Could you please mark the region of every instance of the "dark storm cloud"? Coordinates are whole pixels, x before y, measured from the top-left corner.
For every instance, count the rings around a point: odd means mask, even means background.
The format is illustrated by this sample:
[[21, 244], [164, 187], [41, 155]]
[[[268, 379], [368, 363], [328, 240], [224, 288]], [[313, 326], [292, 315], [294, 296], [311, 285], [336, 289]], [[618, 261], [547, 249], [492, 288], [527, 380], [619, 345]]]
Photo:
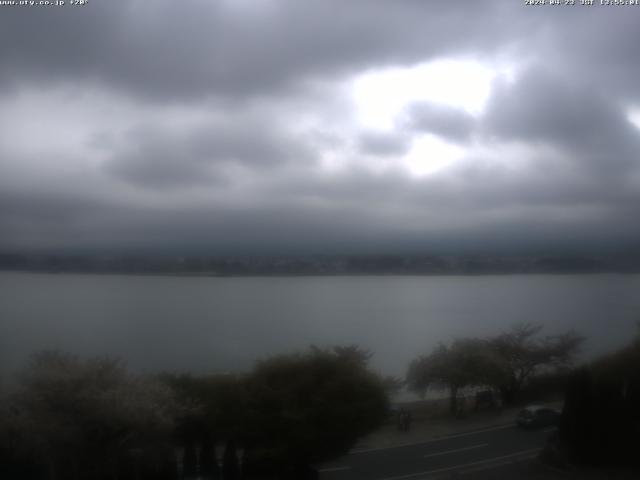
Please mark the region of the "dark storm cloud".
[[338, 252], [345, 248], [355, 251], [380, 246], [387, 246], [400, 237], [398, 227], [382, 226], [383, 221], [374, 214], [363, 213], [357, 205], [341, 205], [315, 206], [265, 202], [248, 208], [198, 204], [169, 207], [149, 206], [132, 208], [122, 204], [108, 204], [98, 200], [48, 193], [29, 197], [11, 197], [11, 202], [1, 209], [0, 228], [13, 233], [2, 238], [3, 248], [87, 248], [110, 249], [147, 248], [151, 251], [173, 248], [226, 253], [251, 252], [286, 252], [331, 251]]
[[504, 39], [508, 33], [491, 27], [500, 24], [506, 8], [498, 2], [431, 4], [426, 8], [423, 2], [405, 1], [390, 3], [381, 0], [327, 1], [231, 2], [196, 0], [185, 6], [181, 2], [162, 0], [152, 2], [115, 0], [110, 2], [97, 2], [86, 9], [4, 9], [0, 18], [0, 79], [19, 84], [60, 80], [75, 82], [97, 81], [147, 98], [194, 97], [210, 94], [227, 97], [262, 96], [317, 78], [331, 79], [340, 73], [353, 72], [384, 63], [405, 63], [466, 48], [476, 50]]
[[116, 152], [113, 156], [104, 166], [106, 172], [124, 181], [138, 186], [154, 188], [169, 187], [175, 187], [211, 184], [216, 178], [216, 174], [211, 170], [211, 166], [202, 155], [194, 155], [190, 148], [185, 148], [190, 145], [179, 139], [170, 139], [157, 132], [147, 132], [135, 134], [135, 143], [125, 147], [123, 152]]
[[98, 205], [84, 196], [68, 195], [57, 193], [53, 195], [41, 194], [34, 192], [3, 191], [0, 195], [0, 219], [5, 222], [17, 222], [25, 220], [55, 224], [64, 224], [75, 219], [80, 215], [84, 215], [87, 210], [92, 210]]
[[95, 222], [100, 223], [100, 219], [115, 221], [115, 223], [104, 222], [105, 229], [119, 235], [123, 233], [117, 226], [118, 219], [122, 214], [123, 206], [116, 201], [106, 201], [85, 192], [75, 192], [70, 187], [66, 191], [19, 191], [4, 187], [0, 195], [0, 229], [1, 234], [0, 248], [10, 248], [14, 249], [27, 248], [87, 247], [99, 242], [100, 231], [91, 232], [86, 228]]
[[423, 132], [436, 134], [457, 142], [463, 142], [469, 139], [475, 123], [474, 118], [463, 110], [427, 102], [418, 102], [411, 105], [406, 109], [405, 116], [403, 123], [406, 128]]
[[295, 139], [264, 124], [260, 125], [248, 119], [241, 124], [224, 123], [220, 125], [216, 123], [191, 128], [188, 132], [176, 132], [164, 127], [144, 126], [137, 127], [126, 133], [122, 147], [113, 147], [104, 166], [106, 172], [126, 182], [143, 187], [154, 188], [172, 188], [213, 185], [230, 182], [234, 167], [259, 170], [272, 170], [283, 167], [292, 162], [313, 162], [314, 152]]
[[497, 86], [495, 94], [490, 102], [483, 124], [486, 133], [510, 140], [515, 139], [532, 143], [545, 142], [561, 147], [576, 164], [602, 179], [624, 176], [632, 170], [640, 167], [640, 132], [628, 120], [625, 112], [618, 103], [609, 101], [602, 92], [596, 91], [579, 79], [569, 79], [554, 75], [540, 68], [534, 68], [521, 73], [517, 82]]

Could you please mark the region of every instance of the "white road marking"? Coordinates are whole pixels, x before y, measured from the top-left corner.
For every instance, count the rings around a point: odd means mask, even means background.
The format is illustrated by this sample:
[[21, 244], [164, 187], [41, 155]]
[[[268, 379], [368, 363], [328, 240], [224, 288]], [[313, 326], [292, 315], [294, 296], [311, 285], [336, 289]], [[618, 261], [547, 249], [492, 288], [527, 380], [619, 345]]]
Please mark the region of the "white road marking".
[[426, 455], [424, 455], [424, 458], [428, 458], [438, 456], [454, 453], [468, 450], [480, 448], [485, 447], [489, 445], [488, 443], [483, 443], [485, 444], [480, 444], [472, 446], [464, 447], [456, 449], [444, 451]]
[[515, 428], [515, 424], [508, 424], [486, 428], [458, 434], [452, 434], [426, 440], [393, 445], [385, 447], [380, 447], [350, 451], [349, 455], [354, 455], [372, 452], [419, 445], [441, 441], [456, 438], [492, 431], [504, 429]]
[[318, 472], [325, 473], [332, 472], [349, 470], [352, 467], [346, 466], [339, 466], [335, 467], [332, 467], [320, 469], [319, 468]]
[[[510, 454], [473, 462], [427, 471], [420, 472], [391, 477], [386, 477], [379, 480], [402, 480], [412, 478], [429, 476], [430, 475], [438, 474], [484, 464], [488, 464], [524, 455], [531, 455], [531, 456], [540, 451], [540, 448], [535, 448], [517, 452]], [[506, 462], [502, 462], [498, 464], [501, 465]], [[523, 457], [524, 459], [529, 457]]]

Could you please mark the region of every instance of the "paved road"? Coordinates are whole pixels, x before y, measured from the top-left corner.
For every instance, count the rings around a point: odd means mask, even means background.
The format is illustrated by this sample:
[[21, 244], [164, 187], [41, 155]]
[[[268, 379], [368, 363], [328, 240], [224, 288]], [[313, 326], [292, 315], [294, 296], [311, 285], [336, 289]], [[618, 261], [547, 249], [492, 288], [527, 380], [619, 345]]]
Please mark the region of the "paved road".
[[469, 473], [487, 469], [498, 468], [536, 456], [544, 444], [552, 429], [528, 431], [509, 425], [449, 436], [421, 443], [381, 449], [365, 450], [353, 453], [330, 464], [323, 465], [320, 470], [320, 479], [325, 480], [417, 480], [449, 476], [454, 473]]

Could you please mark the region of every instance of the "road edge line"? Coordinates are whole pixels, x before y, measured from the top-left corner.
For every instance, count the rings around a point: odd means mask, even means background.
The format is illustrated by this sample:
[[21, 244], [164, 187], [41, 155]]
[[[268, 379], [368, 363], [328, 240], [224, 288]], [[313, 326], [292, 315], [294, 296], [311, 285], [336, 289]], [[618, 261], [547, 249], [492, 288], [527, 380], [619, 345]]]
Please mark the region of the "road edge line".
[[540, 452], [541, 448], [533, 448], [509, 454], [482, 460], [454, 466], [441, 468], [428, 471], [383, 478], [378, 480], [400, 480], [419, 477], [425, 477], [457, 470], [464, 471], [465, 468], [478, 465], [497, 463], [499, 465], [503, 464], [505, 459], [514, 458], [519, 456], [523, 456], [522, 460], [534, 457], [536, 453]]
[[406, 447], [420, 445], [449, 439], [491, 431], [509, 428], [511, 427], [515, 428], [515, 424], [511, 422], [510, 423], [502, 424], [477, 430], [448, 434], [430, 439], [387, 446], [353, 450], [347, 454], [350, 455], [354, 455], [372, 452]]

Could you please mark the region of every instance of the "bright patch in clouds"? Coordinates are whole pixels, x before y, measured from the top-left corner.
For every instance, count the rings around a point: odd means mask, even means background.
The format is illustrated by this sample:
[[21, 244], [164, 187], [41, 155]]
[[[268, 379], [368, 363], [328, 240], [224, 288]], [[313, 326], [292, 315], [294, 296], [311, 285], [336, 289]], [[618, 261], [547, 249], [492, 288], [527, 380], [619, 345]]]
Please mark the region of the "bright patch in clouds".
[[432, 174], [450, 165], [464, 156], [465, 150], [453, 144], [444, 141], [438, 137], [430, 134], [427, 134], [415, 139], [410, 150], [403, 160], [403, 164], [412, 175], [417, 177]]
[[632, 108], [628, 111], [627, 115], [627, 119], [637, 128], [640, 129], [640, 108]]
[[[408, 106], [417, 102], [430, 102], [462, 110], [475, 117], [481, 114], [490, 95], [492, 84], [496, 77], [503, 76], [510, 81], [514, 73], [511, 67], [483, 64], [476, 61], [447, 59], [420, 64], [407, 68], [395, 68], [371, 71], [358, 76], [349, 86], [355, 106], [357, 126], [364, 129], [372, 129], [380, 131], [392, 131], [397, 125], [397, 121]], [[467, 149], [446, 141], [440, 137], [428, 133], [414, 138], [409, 152], [400, 160], [400, 164], [414, 176], [419, 177], [432, 174], [452, 164], [466, 155]]]
[[418, 101], [428, 101], [462, 109], [471, 114], [478, 115], [482, 110], [489, 96], [492, 82], [496, 75], [503, 73], [500, 69], [489, 67], [474, 61], [442, 60], [418, 65], [408, 68], [396, 68], [369, 72], [357, 77], [351, 85], [352, 93], [356, 105], [358, 121], [366, 128], [391, 129], [397, 117], [408, 104]]

